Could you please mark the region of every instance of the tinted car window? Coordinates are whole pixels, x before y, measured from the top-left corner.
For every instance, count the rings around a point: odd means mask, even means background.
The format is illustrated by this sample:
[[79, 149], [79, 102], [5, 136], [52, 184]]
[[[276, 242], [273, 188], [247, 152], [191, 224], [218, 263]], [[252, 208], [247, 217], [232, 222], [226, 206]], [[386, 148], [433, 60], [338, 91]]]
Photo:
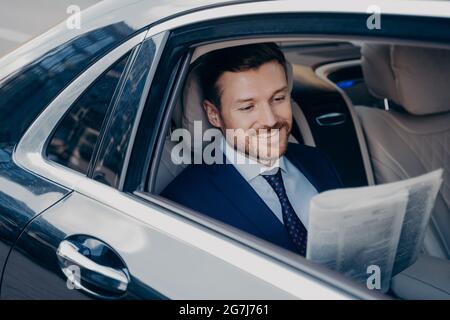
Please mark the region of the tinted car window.
[[47, 158], [82, 173], [87, 174], [92, 156], [101, 131], [102, 125], [106, 117], [108, 108], [113, 98], [114, 92], [124, 71], [129, 55], [122, 58], [91, 85], [80, 97], [74, 104], [57, 128], [47, 148]]
[[[93, 169], [92, 178], [113, 187], [119, 187], [120, 179], [124, 165], [126, 161], [126, 155], [130, 142], [135, 121], [141, 102], [142, 97], [145, 92], [149, 73], [153, 64], [157, 47], [157, 43], [152, 39], [147, 39], [142, 45], [131, 68], [126, 77], [123, 88], [112, 113], [105, 131], [108, 137], [102, 141], [102, 145], [99, 147], [98, 158]], [[154, 133], [154, 127], [147, 127], [147, 133], [150, 135]]]
[[[0, 81], [0, 145], [14, 145], [20, 138], [32, 122], [45, 107], [78, 75], [131, 34], [134, 30], [123, 23], [118, 23], [88, 32], [52, 50], [40, 58]], [[27, 51], [22, 55], [18, 55], [17, 60], [27, 59]]]

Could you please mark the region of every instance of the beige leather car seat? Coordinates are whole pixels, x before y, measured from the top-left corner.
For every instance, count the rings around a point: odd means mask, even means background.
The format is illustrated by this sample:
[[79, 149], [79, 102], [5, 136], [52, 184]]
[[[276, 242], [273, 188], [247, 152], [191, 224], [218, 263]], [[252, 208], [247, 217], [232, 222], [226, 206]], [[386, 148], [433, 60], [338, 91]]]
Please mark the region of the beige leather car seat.
[[446, 259], [450, 259], [450, 50], [431, 48], [423, 48], [399, 45], [365, 44], [362, 48], [362, 67], [365, 80], [370, 92], [378, 97], [386, 99], [402, 107], [405, 111], [384, 110], [362, 106], [354, 106], [360, 119], [367, 143], [375, 177], [376, 183], [385, 183], [413, 177], [440, 168], [444, 169], [443, 183], [438, 195], [424, 242], [424, 252], [430, 255]]

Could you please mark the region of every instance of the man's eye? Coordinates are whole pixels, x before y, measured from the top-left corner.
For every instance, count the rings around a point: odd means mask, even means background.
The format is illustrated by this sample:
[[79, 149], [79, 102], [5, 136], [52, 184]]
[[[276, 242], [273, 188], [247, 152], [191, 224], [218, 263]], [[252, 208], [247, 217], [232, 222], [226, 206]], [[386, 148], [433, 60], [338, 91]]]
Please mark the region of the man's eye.
[[275, 97], [274, 99], [276, 102], [280, 102], [285, 100], [285, 96], [278, 96], [280, 97]]
[[248, 111], [252, 109], [253, 109], [254, 106], [253, 105], [249, 105], [244, 107], [239, 108], [239, 110], [244, 111]]

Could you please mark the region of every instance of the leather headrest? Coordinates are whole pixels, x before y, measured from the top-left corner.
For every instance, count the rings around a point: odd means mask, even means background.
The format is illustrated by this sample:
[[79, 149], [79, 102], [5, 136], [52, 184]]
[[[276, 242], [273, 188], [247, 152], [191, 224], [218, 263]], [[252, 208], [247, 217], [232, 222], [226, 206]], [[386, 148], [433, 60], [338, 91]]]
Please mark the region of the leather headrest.
[[449, 88], [450, 78], [450, 50], [434, 48], [416, 47], [401, 45], [371, 44], [364, 44], [361, 51], [362, 55], [362, 69], [367, 86], [374, 95], [391, 100], [400, 105], [408, 112], [415, 115], [424, 115], [450, 111], [450, 92]]

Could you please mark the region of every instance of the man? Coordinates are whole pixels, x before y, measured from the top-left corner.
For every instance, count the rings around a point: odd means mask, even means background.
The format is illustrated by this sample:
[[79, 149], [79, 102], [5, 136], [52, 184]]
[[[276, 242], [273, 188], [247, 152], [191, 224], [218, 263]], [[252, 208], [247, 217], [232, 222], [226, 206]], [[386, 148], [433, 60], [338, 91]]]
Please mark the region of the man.
[[286, 70], [286, 62], [283, 54], [276, 44], [271, 43], [248, 45], [223, 49], [211, 52], [202, 61], [201, 80], [204, 96], [203, 107], [210, 123], [221, 130], [223, 134], [221, 151], [226, 161], [209, 165], [203, 163], [190, 165], [163, 191], [162, 195], [167, 198], [304, 256], [306, 252], [309, 200], [318, 192], [341, 187], [341, 183], [333, 166], [326, 157], [315, 148], [296, 144], [287, 144], [292, 126], [292, 110]]

